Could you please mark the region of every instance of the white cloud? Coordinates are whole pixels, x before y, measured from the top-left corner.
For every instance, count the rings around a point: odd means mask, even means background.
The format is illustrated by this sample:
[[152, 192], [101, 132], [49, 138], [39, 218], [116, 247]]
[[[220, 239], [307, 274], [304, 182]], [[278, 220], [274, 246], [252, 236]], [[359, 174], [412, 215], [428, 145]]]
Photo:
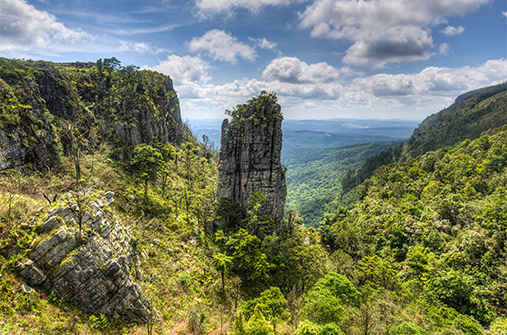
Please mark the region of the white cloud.
[[257, 55], [253, 48], [238, 41], [237, 38], [220, 30], [216, 29], [209, 31], [203, 36], [199, 38], [194, 38], [188, 45], [189, 50], [193, 52], [206, 51], [214, 60], [227, 61], [233, 64], [237, 63], [236, 57], [240, 57], [247, 60], [254, 60]]
[[498, 60], [491, 60], [481, 65], [474, 67], [449, 68], [429, 67], [418, 73], [410, 74], [400, 74], [394, 75], [386, 74], [382, 74], [354, 79], [351, 86], [359, 87], [365, 89], [377, 97], [413, 96], [432, 95], [455, 95], [459, 92], [473, 89], [481, 86], [495, 78], [507, 78], [507, 60], [502, 59]]
[[448, 44], [447, 43], [443, 43], [439, 45], [439, 49], [438, 53], [442, 55], [447, 55], [449, 52], [450, 48]]
[[197, 0], [196, 3], [197, 11], [197, 15], [202, 18], [206, 18], [216, 14], [224, 12], [230, 15], [236, 10], [241, 8], [249, 10], [250, 12], [257, 13], [262, 9], [267, 6], [286, 6], [292, 3], [296, 2], [300, 2], [302, 0], [254, 0], [256, 1], [248, 0]]
[[185, 98], [198, 98], [202, 96], [203, 88], [211, 78], [206, 71], [212, 67], [198, 56], [193, 57], [187, 56], [179, 57], [181, 56], [171, 55], [164, 61], [153, 67], [143, 67], [143, 68], [159, 72], [170, 76], [174, 83], [175, 87], [178, 92], [180, 97]]
[[[347, 51], [344, 61], [351, 64], [381, 67], [390, 62], [396, 62], [427, 59], [432, 55], [433, 42], [430, 27], [447, 22], [445, 18], [458, 15], [462, 15], [475, 11], [480, 6], [492, 0], [376, 0], [369, 1], [357, 0], [316, 0], [312, 5], [308, 6], [304, 12], [299, 14], [301, 28], [310, 28], [312, 37], [339, 39], [347, 39], [355, 43]], [[456, 33], [463, 29], [458, 26]]]
[[265, 38], [258, 38], [256, 39], [249, 37], [249, 40], [255, 43], [262, 49], [273, 50], [277, 47], [278, 44], [275, 42], [271, 42], [269, 41]]
[[56, 20], [54, 16], [43, 11], [38, 11], [34, 6], [30, 5], [23, 0], [0, 0], [0, 51], [6, 51], [10, 52], [31, 50], [36, 49], [47, 49], [51, 51], [57, 51], [65, 49], [70, 45], [75, 45], [76, 43], [88, 40], [93, 40], [92, 36], [80, 30], [71, 29]]
[[282, 57], [274, 60], [267, 66], [261, 77], [273, 80], [277, 80], [281, 82], [294, 83], [324, 83], [336, 80], [339, 76], [339, 70], [324, 62], [309, 65], [295, 57]]
[[507, 10], [506, 12], [502, 12], [502, 16], [503, 14], [506, 18], [507, 16]]
[[347, 64], [368, 66], [377, 68], [385, 66], [389, 62], [398, 62], [420, 60], [425, 60], [431, 58], [431, 50], [433, 46], [433, 40], [428, 30], [417, 27], [393, 27], [382, 30], [379, 30], [376, 34], [363, 37], [352, 45], [346, 52], [346, 56], [342, 59]]
[[157, 54], [162, 52], [166, 52], [168, 50], [157, 48], [152, 47], [150, 43], [144, 42], [138, 43], [127, 41], [120, 41], [120, 47], [119, 51], [130, 51], [137, 52], [143, 54], [147, 53], [152, 54]]
[[461, 26], [455, 27], [451, 26], [447, 26], [446, 28], [441, 31], [441, 32], [447, 36], [450, 36], [459, 35], [464, 32], [465, 28]]

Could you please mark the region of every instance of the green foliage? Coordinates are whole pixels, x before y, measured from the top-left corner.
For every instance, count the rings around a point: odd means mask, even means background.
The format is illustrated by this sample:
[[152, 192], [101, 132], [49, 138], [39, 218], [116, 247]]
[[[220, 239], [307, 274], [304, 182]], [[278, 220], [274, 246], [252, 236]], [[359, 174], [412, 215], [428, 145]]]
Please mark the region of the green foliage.
[[307, 320], [303, 320], [303, 321], [299, 323], [297, 330], [294, 333], [294, 335], [322, 335], [322, 327], [312, 322]]
[[284, 320], [288, 319], [289, 315], [286, 309], [287, 302], [284, 296], [278, 287], [272, 287], [259, 294], [261, 295], [257, 298], [247, 301], [244, 306], [245, 316], [251, 316], [254, 312], [256, 308], [259, 308], [263, 315], [269, 320], [273, 321], [275, 318], [280, 320]]
[[[507, 130], [505, 126], [477, 139], [464, 141], [452, 148], [444, 148], [404, 162], [385, 166], [377, 170], [373, 176], [359, 187], [363, 198], [349, 209], [340, 208], [334, 215], [328, 215], [319, 231], [323, 242], [331, 252], [350, 256], [348, 265], [351, 276], [361, 286], [369, 286], [376, 290], [402, 291], [404, 286], [416, 296], [436, 304], [444, 304], [465, 315], [470, 315], [485, 325], [506, 312], [496, 307], [506, 303], [501, 283], [506, 273], [502, 266], [506, 253], [502, 240], [505, 236], [504, 204], [507, 200], [505, 174], [507, 170]], [[355, 266], [350, 264], [350, 259], [356, 260]]]
[[424, 335], [426, 332], [422, 329], [410, 323], [404, 322], [402, 324], [395, 326], [393, 325], [389, 327], [389, 330], [390, 334], [397, 335]]
[[[378, 168], [410, 157], [414, 158], [423, 154], [448, 146], [452, 146], [466, 139], [475, 139], [481, 136], [484, 132], [507, 124], [507, 97], [505, 93], [507, 89], [507, 82], [499, 85], [484, 88], [466, 93], [457, 98], [455, 103], [450, 107], [428, 117], [415, 130], [406, 147], [402, 149], [401, 145], [393, 150], [391, 148], [369, 159], [356, 171], [350, 170], [342, 181], [342, 188], [345, 193], [349, 191], [373, 175], [374, 171]], [[426, 161], [423, 169], [430, 173], [432, 168], [431, 161]]]
[[269, 335], [274, 334], [272, 326], [266, 320], [260, 308], [256, 307], [253, 314], [250, 318], [246, 324], [245, 329], [245, 335]]
[[160, 173], [164, 167], [164, 162], [162, 154], [155, 148], [148, 144], [143, 143], [136, 146], [134, 150], [134, 156], [130, 164], [133, 171], [137, 177], [145, 182], [145, 196], [147, 196], [148, 188], [148, 181], [155, 181]]
[[305, 225], [317, 228], [327, 212], [332, 212], [337, 209], [340, 195], [342, 188], [341, 181], [345, 176], [348, 170], [357, 169], [371, 156], [398, 144], [400, 142], [380, 142], [333, 148], [313, 148], [309, 150], [305, 148], [298, 148], [284, 149], [282, 155], [282, 164], [287, 165], [286, 182], [288, 187], [287, 202], [286, 208], [299, 211], [304, 219]]
[[161, 74], [150, 71], [140, 71], [133, 65], [123, 67], [117, 58], [100, 59], [93, 67], [79, 68], [73, 63], [62, 64], [42, 62], [11, 60], [0, 58], [0, 129], [7, 130], [26, 152], [27, 160], [38, 167], [51, 166], [56, 162], [61, 149], [67, 154], [73, 151], [72, 142], [62, 129], [72, 123], [87, 143], [82, 152], [96, 149], [101, 143], [108, 142], [115, 147], [114, 155], [121, 160], [126, 161], [132, 156], [132, 148], [125, 145], [116, 131], [119, 125], [129, 132], [134, 128], [140, 129], [139, 114], [145, 114], [166, 122], [168, 129], [168, 139], [177, 143], [191, 138], [181, 122], [178, 103], [171, 79]]
[[241, 124], [247, 120], [252, 120], [254, 119], [264, 121], [264, 122], [279, 121], [283, 120], [280, 106], [277, 102], [278, 100], [275, 92], [268, 93], [263, 90], [259, 95], [250, 99], [246, 105], [238, 105], [232, 110], [226, 110], [226, 114], [232, 117], [231, 125], [237, 125]]
[[324, 289], [328, 289], [333, 295], [339, 299], [342, 304], [349, 305], [356, 305], [360, 299], [360, 295], [354, 286], [345, 276], [338, 274], [334, 272], [330, 272], [325, 275], [325, 277], [318, 280], [314, 287], [314, 289], [320, 290]]

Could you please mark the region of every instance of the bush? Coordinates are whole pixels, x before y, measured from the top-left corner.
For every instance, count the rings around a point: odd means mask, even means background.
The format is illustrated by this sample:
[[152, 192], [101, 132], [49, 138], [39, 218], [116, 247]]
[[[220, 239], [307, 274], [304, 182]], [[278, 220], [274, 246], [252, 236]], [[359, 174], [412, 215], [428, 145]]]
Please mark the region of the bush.
[[306, 320], [304, 320], [299, 324], [298, 328], [294, 333], [294, 335], [322, 335], [322, 329], [319, 325], [315, 324], [310, 321]]

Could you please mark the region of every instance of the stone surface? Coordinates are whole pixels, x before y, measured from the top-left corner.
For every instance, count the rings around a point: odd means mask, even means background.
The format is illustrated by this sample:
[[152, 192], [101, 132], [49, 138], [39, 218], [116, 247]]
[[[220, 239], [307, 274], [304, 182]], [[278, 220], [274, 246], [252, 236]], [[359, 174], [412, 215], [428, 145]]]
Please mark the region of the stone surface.
[[23, 165], [26, 155], [26, 151], [23, 147], [20, 139], [19, 132], [15, 131], [9, 134], [4, 131], [0, 129], [0, 171], [17, 166]]
[[[28, 256], [28, 260], [17, 265], [17, 269], [28, 284], [36, 287], [41, 286], [49, 290], [54, 291], [57, 296], [73, 303], [79, 307], [98, 316], [102, 314], [112, 321], [122, 315], [136, 322], [143, 323], [147, 321], [151, 312], [151, 302], [142, 293], [141, 287], [134, 282], [132, 264], [139, 264], [139, 260], [132, 248], [132, 228], [123, 226], [118, 222], [111, 224], [104, 217], [103, 206], [107, 206], [113, 198], [114, 193], [108, 192], [100, 199], [93, 203], [92, 208], [98, 212], [95, 216], [87, 215], [84, 224], [85, 243], [79, 243], [78, 227], [75, 226], [75, 216], [69, 207], [61, 207], [51, 210], [43, 226], [45, 231], [53, 231], [52, 235], [37, 245]], [[55, 221], [62, 223], [56, 231], [56, 226], [48, 224]]]
[[[55, 127], [61, 121], [75, 123], [86, 114], [91, 113], [82, 108], [92, 103], [101, 104], [108, 94], [90, 95], [87, 89], [79, 90], [73, 89], [69, 78], [62, 69], [61, 65], [82, 68], [89, 68], [76, 63], [56, 64], [50, 66], [43, 64], [39, 67], [35, 64], [16, 61], [28, 67], [35, 67], [36, 72], [31, 76], [0, 78], [0, 99], [8, 100], [15, 96], [28, 112], [30, 118], [23, 117], [20, 124], [0, 124], [0, 171], [29, 163], [42, 167], [46, 165], [51, 166], [58, 148], [63, 145], [64, 150], [68, 150], [69, 144]], [[146, 104], [126, 110], [118, 108], [114, 110], [94, 110], [93, 118], [99, 123], [108, 123], [103, 129], [108, 133], [98, 134], [101, 139], [106, 138], [132, 145], [151, 142], [154, 138], [163, 143], [177, 142], [182, 139], [184, 127], [182, 122], [178, 98], [170, 77], [161, 75], [157, 80], [157, 91], [144, 91], [155, 104]], [[85, 80], [90, 80], [90, 85], [98, 87], [106, 91], [105, 80], [101, 76], [87, 75]], [[16, 92], [13, 87], [25, 87], [25, 92]], [[111, 132], [117, 135], [114, 139]]]
[[285, 180], [280, 158], [282, 145], [282, 136], [281, 123], [282, 118], [280, 105], [275, 103], [267, 107], [257, 107], [251, 104], [246, 106], [246, 111], [240, 120], [234, 120], [229, 123], [227, 119], [222, 122], [221, 147], [219, 157], [219, 173], [217, 189], [217, 199], [228, 198], [238, 203], [243, 211], [245, 217], [250, 204], [248, 199], [256, 189], [267, 197], [260, 210], [259, 215], [269, 215], [279, 222], [283, 221], [286, 195], [287, 191]]

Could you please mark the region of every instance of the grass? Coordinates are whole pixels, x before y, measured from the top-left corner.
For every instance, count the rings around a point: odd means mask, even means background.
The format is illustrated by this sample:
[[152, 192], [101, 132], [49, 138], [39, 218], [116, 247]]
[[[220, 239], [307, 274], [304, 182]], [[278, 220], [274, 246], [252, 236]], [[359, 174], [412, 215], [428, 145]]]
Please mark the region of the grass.
[[[143, 183], [131, 178], [120, 165], [109, 159], [107, 148], [101, 148], [96, 154], [83, 156], [81, 189], [115, 192], [112, 211], [123, 224], [132, 226], [134, 235], [140, 239], [139, 249], [141, 261], [142, 280], [139, 284], [158, 312], [153, 334], [188, 334], [196, 312], [205, 317], [201, 329], [209, 334], [224, 334], [232, 329], [233, 304], [232, 299], [233, 281], [226, 280], [226, 293], [220, 291], [220, 276], [211, 265], [212, 255], [217, 251], [204, 234], [203, 223], [195, 213], [204, 201], [213, 204], [216, 167], [212, 157], [209, 161], [198, 159], [189, 164], [181, 164], [170, 171], [165, 196], [162, 196], [161, 185], [150, 185], [148, 200], [143, 197]], [[18, 170], [4, 171], [0, 176], [0, 276], [0, 334], [147, 334], [146, 325], [136, 325], [122, 318], [112, 324], [106, 323], [98, 317], [82, 311], [39, 288], [29, 296], [22, 291], [22, 279], [15, 270], [16, 263], [24, 257], [41, 241], [49, 235], [40, 236], [34, 231], [46, 216], [49, 208], [61, 205], [65, 194], [76, 190], [73, 162], [68, 158], [62, 156], [57, 165], [51, 169], [22, 171]], [[58, 193], [57, 204], [49, 204], [44, 195], [51, 199]], [[205, 216], [213, 216], [211, 205]]]

